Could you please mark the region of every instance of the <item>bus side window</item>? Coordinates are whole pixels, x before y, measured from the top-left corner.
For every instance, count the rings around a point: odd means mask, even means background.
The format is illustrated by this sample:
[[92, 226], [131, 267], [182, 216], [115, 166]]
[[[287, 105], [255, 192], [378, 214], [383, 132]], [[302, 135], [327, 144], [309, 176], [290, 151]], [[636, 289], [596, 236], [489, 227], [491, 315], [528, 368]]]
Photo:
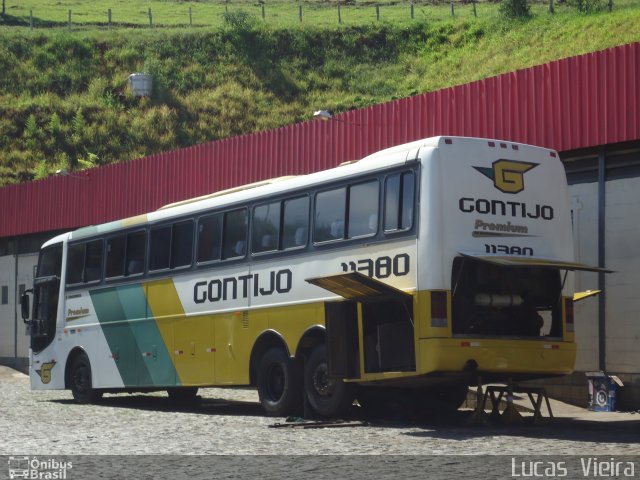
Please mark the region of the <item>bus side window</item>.
[[281, 202], [273, 202], [273, 203], [262, 205], [255, 207], [252, 220], [252, 252], [255, 253], [274, 251], [278, 249], [280, 230], [280, 212]]
[[100, 281], [102, 277], [103, 244], [103, 240], [99, 240], [91, 241], [86, 244], [86, 255], [84, 273], [84, 282], [91, 282]]
[[246, 253], [247, 233], [247, 209], [241, 209], [225, 213], [224, 220], [223, 239], [223, 259], [243, 257]]
[[149, 233], [150, 237], [149, 246], [149, 271], [154, 271], [168, 269], [170, 265], [171, 239], [171, 233], [172, 227], [169, 225], [151, 229]]
[[316, 200], [314, 220], [314, 243], [344, 238], [345, 211], [346, 203], [346, 187], [337, 189], [321, 192], [316, 195]]
[[197, 262], [202, 263], [216, 260], [220, 260], [221, 256], [222, 224], [223, 214], [214, 214], [200, 218], [198, 222], [197, 253]]
[[192, 262], [193, 240], [193, 222], [190, 220], [175, 223], [173, 226], [171, 249], [171, 268], [176, 268], [190, 266]]
[[283, 201], [283, 241], [282, 245], [283, 249], [296, 248], [305, 246], [307, 242], [308, 234], [309, 204], [309, 198], [307, 196]]
[[121, 236], [114, 237], [107, 240], [106, 255], [106, 261], [105, 278], [111, 278], [124, 276], [125, 272], [125, 259], [126, 235], [119, 235]]
[[66, 283], [69, 285], [81, 283], [83, 274], [85, 257], [85, 252], [86, 244], [82, 243], [69, 246], [68, 251]]
[[102, 254], [103, 240], [96, 240], [84, 243], [70, 246], [68, 251], [67, 284], [70, 285], [86, 282], [93, 282], [101, 280], [102, 274]]
[[413, 222], [414, 196], [415, 184], [413, 172], [405, 172], [397, 174], [389, 175], [385, 181], [385, 197], [384, 228], [385, 232], [403, 231], [411, 229]]
[[349, 205], [348, 238], [371, 236], [377, 234], [379, 199], [379, 182], [375, 180], [364, 183], [351, 186], [349, 190]]
[[146, 235], [146, 231], [137, 231], [139, 232], [134, 232], [127, 235], [126, 264], [126, 275], [135, 275], [143, 273], [144, 271]]

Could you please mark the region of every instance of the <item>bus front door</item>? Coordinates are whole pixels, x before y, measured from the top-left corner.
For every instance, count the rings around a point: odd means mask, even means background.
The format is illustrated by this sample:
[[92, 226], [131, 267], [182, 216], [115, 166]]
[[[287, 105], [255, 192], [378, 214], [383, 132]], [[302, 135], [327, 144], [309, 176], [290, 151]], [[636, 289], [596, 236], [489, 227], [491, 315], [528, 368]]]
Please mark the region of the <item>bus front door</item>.
[[28, 321], [28, 302], [27, 291], [23, 296], [22, 302], [23, 306], [23, 319], [26, 315], [25, 322], [27, 325], [31, 340], [30, 345], [35, 354], [43, 350], [52, 342], [55, 335], [60, 285], [60, 279], [54, 275], [53, 277], [37, 278], [34, 283], [34, 306], [32, 319]]

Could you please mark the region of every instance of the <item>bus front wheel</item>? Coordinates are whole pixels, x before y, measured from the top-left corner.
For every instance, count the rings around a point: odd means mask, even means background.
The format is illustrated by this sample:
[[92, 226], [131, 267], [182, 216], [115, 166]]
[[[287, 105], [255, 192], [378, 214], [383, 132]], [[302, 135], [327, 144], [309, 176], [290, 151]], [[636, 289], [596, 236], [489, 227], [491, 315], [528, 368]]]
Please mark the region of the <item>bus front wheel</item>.
[[100, 400], [102, 396], [102, 392], [93, 389], [91, 365], [88, 357], [84, 352], [77, 355], [71, 364], [70, 377], [70, 387], [74, 400], [78, 403], [86, 404], [87, 403], [94, 403]]
[[334, 417], [345, 413], [351, 406], [355, 398], [355, 385], [350, 383], [346, 383], [339, 379], [330, 377], [328, 370], [326, 346], [320, 345], [314, 349], [307, 359], [305, 366], [305, 393], [310, 404], [317, 414], [323, 417]]
[[301, 409], [302, 401], [302, 373], [298, 362], [291, 358], [281, 348], [272, 348], [263, 355], [258, 368], [257, 383], [259, 398], [262, 406], [267, 413], [272, 416], [285, 416], [293, 414]]

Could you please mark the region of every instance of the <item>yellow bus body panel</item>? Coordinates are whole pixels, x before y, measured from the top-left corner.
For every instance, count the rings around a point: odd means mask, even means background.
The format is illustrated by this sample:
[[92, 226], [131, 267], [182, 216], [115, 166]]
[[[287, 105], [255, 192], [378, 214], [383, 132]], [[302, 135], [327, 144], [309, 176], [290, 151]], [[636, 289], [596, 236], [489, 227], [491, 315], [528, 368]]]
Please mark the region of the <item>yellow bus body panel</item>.
[[571, 374], [575, 363], [576, 349], [576, 343], [547, 340], [517, 340], [517, 348], [514, 344], [515, 340], [448, 338], [432, 338], [419, 341], [418, 374], [425, 374], [435, 372], [462, 372], [467, 361], [474, 360], [478, 365], [477, 370], [482, 372], [524, 374], [541, 374], [550, 375]]
[[285, 341], [289, 350], [290, 355], [294, 357], [298, 345], [303, 335], [307, 330], [315, 325], [324, 325], [325, 321], [324, 303], [309, 303], [307, 304], [302, 304], [264, 309], [259, 311], [262, 314], [267, 316], [268, 322], [268, 327], [281, 335]]
[[211, 384], [215, 383], [214, 372], [214, 357], [215, 349], [214, 326], [214, 317], [210, 316], [187, 317], [184, 311], [172, 279], [164, 279], [147, 283], [147, 301], [162, 337], [169, 352], [179, 378], [177, 383], [184, 386]]
[[250, 362], [251, 351], [259, 334], [266, 330], [268, 325], [266, 316], [257, 312], [238, 311], [229, 313], [215, 315], [215, 328], [217, 344], [215, 372], [216, 372], [216, 385], [244, 385], [249, 384]]

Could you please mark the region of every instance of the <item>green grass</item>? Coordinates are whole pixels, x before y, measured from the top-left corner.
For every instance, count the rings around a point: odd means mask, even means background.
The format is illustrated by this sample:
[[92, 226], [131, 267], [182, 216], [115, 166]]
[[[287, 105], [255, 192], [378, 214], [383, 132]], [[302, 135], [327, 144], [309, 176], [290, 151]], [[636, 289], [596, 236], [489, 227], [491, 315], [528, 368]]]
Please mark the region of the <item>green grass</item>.
[[[83, 30], [108, 27], [108, 9], [112, 11], [112, 28], [149, 27], [149, 9], [152, 14], [154, 28], [223, 27], [225, 11], [234, 14], [242, 12], [273, 28], [333, 27], [339, 24], [337, 0], [306, 0], [300, 3], [294, 0], [228, 0], [189, 1], [151, 0], [140, 2], [125, 0], [115, 0], [97, 3], [84, 0], [6, 0], [6, 23], [28, 27], [32, 13], [35, 28], [50, 27], [68, 28], [69, 10], [72, 14], [72, 29]], [[340, 17], [342, 25], [367, 25], [377, 21], [390, 22], [397, 26], [406, 25], [416, 21], [428, 22], [448, 20], [452, 17], [450, 2], [439, 0], [414, 0], [414, 19], [410, 17], [411, 1], [405, 0], [376, 1], [372, 0], [341, 0]], [[499, 4], [482, 0], [476, 4], [476, 15], [480, 18], [496, 18]], [[455, 18], [474, 18], [473, 4], [468, 1], [455, 0]], [[533, 14], [546, 14], [548, 10], [548, 0], [535, 0], [530, 2]], [[568, 1], [555, 5], [556, 13], [575, 10]], [[637, 4], [637, 0], [615, 0], [615, 9]], [[302, 6], [302, 22], [299, 16], [299, 6]], [[376, 3], [379, 8], [379, 21], [376, 12]]]
[[[58, 0], [54, 1], [32, 0], [7, 0], [7, 13], [17, 23], [28, 26], [31, 12], [36, 26], [68, 25], [68, 11], [72, 10], [72, 23], [78, 28], [100, 25], [105, 26], [108, 21], [108, 9], [112, 9], [112, 25], [149, 27], [148, 10], [152, 11], [153, 25], [157, 27], [190, 26], [189, 9], [191, 9], [191, 24], [195, 27], [222, 27], [224, 12], [246, 12], [268, 25], [279, 28], [302, 24], [307, 26], [326, 27], [339, 24], [337, 1], [309, 0], [302, 2], [302, 23], [299, 14], [299, 3], [291, 0], [267, 0], [264, 4], [264, 19], [262, 15], [262, 5], [256, 1], [232, 0], [227, 3], [221, 0], [201, 2], [175, 2], [164, 0], [149, 0], [143, 3], [119, 0], [98, 4], [82, 0]], [[377, 21], [376, 2], [359, 0], [341, 4], [340, 19], [344, 25], [361, 25]], [[452, 17], [449, 3], [416, 0], [414, 6], [414, 20], [438, 20]], [[401, 1], [378, 2], [380, 20], [398, 23], [410, 23], [411, 1]], [[492, 15], [496, 9], [495, 4], [482, 3], [477, 6], [477, 15]], [[463, 17], [473, 16], [472, 4], [463, 5], [457, 4], [455, 10], [457, 15]], [[538, 8], [547, 8], [540, 2]]]
[[[328, 2], [305, 2], [303, 23], [298, 22], [295, 3], [268, 1], [266, 23], [260, 16], [260, 7], [236, 0], [229, 5], [233, 22], [223, 22], [224, 3], [180, 3], [156, 0], [143, 4], [113, 3], [114, 19], [117, 6], [129, 25], [149, 4], [154, 10], [154, 20], [192, 6], [195, 21], [216, 27], [178, 27], [168, 21], [162, 28], [106, 28], [97, 17], [95, 2], [76, 0], [71, 8], [79, 14], [84, 7], [87, 21], [70, 32], [63, 26], [30, 29], [20, 24], [25, 8], [44, 12], [41, 22], [66, 25], [66, 1], [50, 2], [26, 0], [19, 5], [8, 1], [4, 27], [0, 27], [0, 152], [0, 185], [46, 176], [59, 168], [73, 169], [125, 160], [230, 136], [272, 128], [308, 119], [319, 108], [342, 111], [459, 84], [556, 59], [640, 40], [640, 6], [638, 0], [617, 1], [613, 10], [584, 15], [564, 3], [550, 16], [546, 4], [533, 4], [533, 17], [525, 21], [506, 21], [499, 17], [497, 4], [477, 4], [478, 18], [472, 15], [471, 5], [456, 5], [456, 16], [451, 18], [449, 5], [416, 4], [414, 21], [408, 18], [408, 3], [381, 7], [382, 21], [371, 19], [371, 6], [360, 2], [342, 10], [343, 24], [330, 19], [335, 6], [327, 7]], [[136, 70], [154, 74], [155, 92], [150, 99], [135, 99], [127, 89], [127, 76]], [[385, 20], [393, 12], [404, 12], [406, 19]], [[197, 9], [219, 11], [209, 16], [196, 14]], [[278, 8], [278, 22], [269, 20]], [[308, 18], [317, 11], [317, 23]]]

